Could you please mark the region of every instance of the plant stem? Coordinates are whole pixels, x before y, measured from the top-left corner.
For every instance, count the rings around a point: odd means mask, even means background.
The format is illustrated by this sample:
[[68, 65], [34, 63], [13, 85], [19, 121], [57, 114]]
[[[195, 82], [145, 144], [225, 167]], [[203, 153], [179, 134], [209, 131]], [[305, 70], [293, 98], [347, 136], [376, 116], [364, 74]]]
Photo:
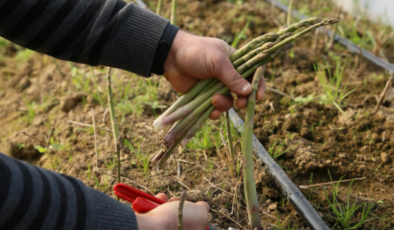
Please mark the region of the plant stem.
[[162, 4], [162, 0], [158, 0], [157, 11], [156, 9], [156, 14], [160, 15], [161, 13]]
[[304, 35], [317, 28], [321, 26], [326, 25], [334, 24], [338, 22], [338, 20], [329, 18], [327, 18], [322, 21], [309, 27], [294, 35], [274, 45], [274, 46], [264, 52], [271, 53], [275, 51], [276, 51], [282, 47], [286, 44], [288, 44], [294, 41]]
[[233, 66], [236, 68], [246, 62], [250, 59], [254, 57], [256, 55], [267, 49], [268, 49], [274, 46], [276, 44], [272, 42], [267, 42], [261, 45], [259, 43], [258, 47], [246, 54], [240, 58], [233, 62]]
[[275, 33], [268, 33], [254, 39], [238, 50], [231, 55], [230, 60], [233, 62], [240, 58], [256, 47], [256, 45], [257, 45], [263, 42], [271, 41], [277, 38], [279, 35]]
[[95, 119], [94, 110], [95, 109], [91, 108], [92, 120], [94, 132], [95, 149], [96, 161], [96, 167], [98, 170], [98, 155], [97, 140], [97, 135], [96, 128]]
[[176, 25], [177, 15], [177, 0], [172, 0], [172, 8], [171, 19], [170, 17], [171, 24]]
[[185, 147], [190, 140], [194, 137], [196, 133], [200, 130], [202, 126], [206, 121], [211, 113], [215, 108], [212, 104], [203, 114], [189, 131], [185, 137], [181, 142], [181, 146], [184, 147]]
[[292, 21], [292, 12], [293, 4], [293, 0], [289, 0], [288, 10], [287, 15], [287, 25], [290, 25]]
[[305, 19], [295, 23], [291, 24], [292, 25], [288, 24], [287, 26], [281, 28], [277, 33], [279, 35], [280, 35], [291, 32], [295, 32], [295, 31], [304, 27], [312, 26], [313, 25], [321, 22], [324, 19], [317, 17], [310, 17], [312, 18]]
[[[152, 123], [153, 127], [164, 118], [172, 113], [182, 106], [185, 105], [191, 101], [203, 90], [207, 88], [206, 86], [209, 86], [210, 83], [216, 79], [210, 78], [212, 79], [201, 80], [194, 85], [194, 87], [190, 89], [187, 93], [183, 95], [174, 103], [161, 115]], [[159, 130], [154, 130], [157, 131]]]
[[259, 82], [263, 75], [265, 70], [266, 64], [257, 69], [252, 82], [252, 92], [249, 96], [248, 101], [248, 105], [245, 120], [242, 150], [243, 148], [243, 169], [244, 187], [248, 213], [250, 229], [253, 230], [256, 228], [260, 230], [261, 228], [259, 212], [259, 206], [257, 196], [254, 173], [253, 162], [253, 138], [254, 118], [255, 112], [256, 98], [258, 87]]
[[213, 86], [209, 88], [204, 92], [203, 92], [199, 95], [192, 101], [186, 105], [179, 108], [176, 111], [169, 115], [165, 117], [159, 122], [155, 123], [154, 128], [156, 130], [161, 130], [173, 124], [177, 121], [185, 117], [201, 104], [214, 95], [216, 92], [218, 90], [224, 86], [224, 84], [220, 82], [218, 82]]
[[[337, 29], [338, 25], [339, 24], [335, 24], [333, 27], [333, 28], [329, 42], [328, 47], [328, 49], [331, 49], [333, 45]], [[337, 12], [338, 17], [338, 19], [340, 15], [342, 10], [342, 6], [339, 6], [338, 13]]]
[[234, 178], [236, 176], [236, 172], [234, 170], [235, 166], [234, 168], [236, 162], [235, 161], [235, 154], [232, 137], [231, 130], [230, 120], [229, 116], [229, 112], [227, 111], [226, 110], [225, 115], [226, 128], [227, 136], [227, 141], [228, 149], [230, 154], [231, 160], [230, 166], [231, 174]]
[[[185, 133], [182, 132], [186, 131], [186, 134], [189, 129], [185, 130], [185, 127], [188, 127], [190, 124], [194, 125], [197, 121], [197, 120], [191, 124], [191, 121], [192, 121], [196, 118], [199, 118], [203, 113], [206, 110], [212, 105], [212, 99], [214, 95], [213, 95], [207, 99], [203, 102], [197, 107], [189, 114], [180, 120], [178, 124], [171, 129], [163, 138], [162, 143], [163, 141], [164, 145], [168, 147], [173, 145], [173, 144], [177, 139], [179, 137]], [[231, 91], [226, 87], [222, 87], [222, 88], [214, 93], [215, 94], [220, 94], [225, 95], [229, 93]]]
[[181, 196], [179, 200], [178, 217], [178, 230], [183, 230], [183, 211], [184, 203], [186, 199], [187, 192], [185, 191], [184, 191]]
[[[108, 68], [107, 73], [107, 84], [108, 96], [108, 100], [110, 115], [112, 129], [113, 133], [113, 137], [116, 151], [117, 155], [117, 169], [118, 173], [117, 178], [117, 182], [120, 183], [120, 154], [118, 150], [118, 149], [119, 129], [117, 124], [114, 106], [112, 91], [111, 82], [111, 68]], [[118, 196], [117, 199], [119, 200]]]

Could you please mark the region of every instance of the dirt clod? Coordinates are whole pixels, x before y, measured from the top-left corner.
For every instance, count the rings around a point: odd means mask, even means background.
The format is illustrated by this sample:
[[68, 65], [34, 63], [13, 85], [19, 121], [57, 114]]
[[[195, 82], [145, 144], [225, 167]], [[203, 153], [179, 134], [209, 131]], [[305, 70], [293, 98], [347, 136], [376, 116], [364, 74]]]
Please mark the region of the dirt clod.
[[76, 93], [68, 95], [61, 97], [60, 99], [60, 109], [65, 112], [67, 112], [73, 109], [78, 103], [78, 102], [82, 101], [83, 98], [86, 98], [87, 95], [83, 93]]
[[296, 131], [297, 127], [297, 123], [295, 119], [291, 118], [288, 119], [283, 123], [282, 128], [283, 130], [290, 131]]
[[386, 152], [382, 152], [381, 155], [381, 159], [383, 163], [387, 163], [389, 160], [388, 154]]

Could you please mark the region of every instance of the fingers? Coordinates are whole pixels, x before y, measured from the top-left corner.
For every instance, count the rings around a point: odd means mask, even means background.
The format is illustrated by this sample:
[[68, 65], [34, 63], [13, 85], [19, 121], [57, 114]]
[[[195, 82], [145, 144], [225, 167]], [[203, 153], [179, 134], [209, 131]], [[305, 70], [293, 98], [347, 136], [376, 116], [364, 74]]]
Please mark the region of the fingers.
[[219, 119], [220, 115], [221, 115], [221, 111], [220, 111], [216, 109], [214, 110], [213, 110], [209, 117], [211, 120], [215, 120]]
[[200, 201], [195, 204], [205, 207], [203, 208], [207, 208], [206, 209], [209, 213], [210, 208], [207, 202]]
[[212, 98], [212, 102], [216, 109], [217, 109], [220, 111], [227, 111], [231, 108], [233, 104], [234, 98], [230, 95], [227, 97], [223, 95], [217, 94]]
[[232, 91], [236, 94], [240, 96], [245, 96], [249, 95], [252, 90], [252, 88], [249, 82], [242, 77], [235, 69], [232, 64], [229, 58], [224, 56], [219, 58], [215, 59], [215, 64], [214, 76], [215, 76], [222, 82]]
[[170, 198], [168, 202], [177, 201], [181, 200], [177, 197], [173, 197], [171, 198]]
[[160, 193], [156, 195], [156, 197], [167, 202], [168, 200], [168, 199], [167, 195], [163, 193]]
[[237, 107], [240, 109], [246, 108], [247, 107], [247, 103], [248, 99], [247, 97], [238, 97], [238, 99], [236, 103]]

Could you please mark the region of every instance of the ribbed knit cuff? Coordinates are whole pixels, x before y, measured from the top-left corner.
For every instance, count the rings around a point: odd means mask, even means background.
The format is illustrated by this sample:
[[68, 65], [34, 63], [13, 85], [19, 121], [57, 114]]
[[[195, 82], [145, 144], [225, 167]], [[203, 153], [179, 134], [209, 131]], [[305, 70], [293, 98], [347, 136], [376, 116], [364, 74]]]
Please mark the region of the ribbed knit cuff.
[[101, 230], [138, 230], [137, 220], [133, 210], [126, 204], [124, 204], [98, 191], [91, 190], [95, 202], [97, 214], [97, 227], [94, 229]]
[[127, 70], [145, 77], [149, 77], [154, 56], [158, 45], [165, 29], [170, 21], [162, 17], [140, 7], [133, 5], [130, 10], [129, 15], [121, 30], [118, 42], [113, 54], [111, 66]]

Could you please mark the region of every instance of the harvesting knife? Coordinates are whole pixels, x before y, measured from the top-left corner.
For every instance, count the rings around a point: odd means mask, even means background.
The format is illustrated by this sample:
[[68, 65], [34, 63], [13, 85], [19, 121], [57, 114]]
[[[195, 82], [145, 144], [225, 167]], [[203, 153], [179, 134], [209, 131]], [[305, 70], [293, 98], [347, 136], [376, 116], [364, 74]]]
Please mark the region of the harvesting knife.
[[[166, 203], [166, 202], [156, 197], [139, 190], [127, 185], [122, 183], [117, 183], [119, 184], [115, 185], [113, 189], [116, 195], [120, 198], [130, 202], [133, 204], [132, 207], [133, 210], [140, 213], [144, 213], [148, 212], [162, 204]], [[207, 226], [206, 230], [216, 230], [216, 229], [210, 226]]]

